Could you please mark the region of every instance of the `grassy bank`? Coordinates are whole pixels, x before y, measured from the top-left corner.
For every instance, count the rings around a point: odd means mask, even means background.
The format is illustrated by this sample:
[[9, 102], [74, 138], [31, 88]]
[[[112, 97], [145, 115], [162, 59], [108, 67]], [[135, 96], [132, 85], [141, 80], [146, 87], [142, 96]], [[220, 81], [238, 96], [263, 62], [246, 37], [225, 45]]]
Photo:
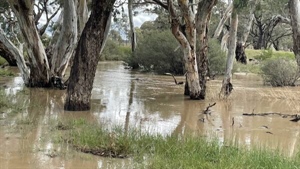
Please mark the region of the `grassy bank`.
[[284, 51], [280, 51], [264, 50], [258, 50], [250, 49], [246, 49], [245, 52], [247, 56], [247, 58], [254, 59], [252, 58], [257, 59], [265, 59], [265, 57], [270, 57], [279, 58], [281, 57], [294, 58], [294, 53], [292, 52]]
[[63, 140], [66, 141], [79, 151], [96, 155], [121, 158], [130, 157], [134, 160], [136, 165], [139, 166], [135, 168], [171, 169], [186, 168], [272, 168], [297, 168], [300, 164], [300, 158], [296, 156], [292, 158], [288, 158], [275, 151], [258, 149], [249, 150], [235, 146], [221, 146], [217, 141], [208, 141], [204, 138], [199, 136], [185, 136], [184, 138], [176, 136], [171, 136], [163, 137], [159, 135], [153, 135], [142, 133], [139, 131], [133, 130], [125, 132], [120, 128], [116, 128], [108, 130], [98, 125], [87, 123], [84, 119], [68, 122], [66, 125], [61, 123], [58, 128], [62, 129], [62, 126], [69, 130], [64, 131]]

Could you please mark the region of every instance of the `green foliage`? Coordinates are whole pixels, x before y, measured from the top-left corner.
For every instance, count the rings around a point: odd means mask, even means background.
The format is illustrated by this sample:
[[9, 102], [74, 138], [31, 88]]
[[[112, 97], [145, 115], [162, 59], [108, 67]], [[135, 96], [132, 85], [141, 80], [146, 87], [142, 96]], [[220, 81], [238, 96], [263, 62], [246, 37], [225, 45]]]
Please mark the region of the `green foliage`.
[[224, 73], [226, 65], [226, 54], [225, 52], [221, 50], [221, 47], [218, 41], [214, 39], [211, 39], [209, 42], [208, 58], [209, 62], [209, 69], [211, 74], [220, 75]]
[[123, 60], [131, 55], [131, 48], [128, 46], [121, 46], [117, 44], [117, 42], [110, 39], [107, 39], [107, 41], [100, 57], [101, 60], [118, 61]]
[[239, 10], [241, 10], [246, 7], [247, 7], [248, 3], [248, 0], [234, 0], [233, 3], [234, 7]]
[[0, 69], [0, 76], [13, 76], [16, 75], [12, 72], [5, 69]]
[[127, 59], [127, 63], [131, 66], [138, 63], [145, 71], [153, 71], [160, 74], [166, 73], [179, 74], [183, 74], [184, 70], [183, 61], [183, 55], [180, 49], [174, 51], [179, 45], [169, 30], [167, 31], [149, 31], [143, 34], [143, 38], [138, 41], [136, 52], [134, 57]]
[[262, 53], [260, 55], [253, 57], [256, 59], [261, 61], [271, 58], [273, 55], [273, 50], [271, 49], [267, 49], [269, 50], [262, 50]]
[[294, 86], [296, 81], [299, 77], [299, 72], [297, 64], [295, 60], [293, 60], [285, 58], [280, 58], [276, 59], [271, 59], [267, 60], [262, 64], [261, 68], [262, 72], [262, 76], [264, 80], [265, 83], [270, 84], [275, 87], [282, 86]]
[[7, 62], [4, 58], [0, 56], [0, 66], [6, 64], [4, 63], [8, 63]]

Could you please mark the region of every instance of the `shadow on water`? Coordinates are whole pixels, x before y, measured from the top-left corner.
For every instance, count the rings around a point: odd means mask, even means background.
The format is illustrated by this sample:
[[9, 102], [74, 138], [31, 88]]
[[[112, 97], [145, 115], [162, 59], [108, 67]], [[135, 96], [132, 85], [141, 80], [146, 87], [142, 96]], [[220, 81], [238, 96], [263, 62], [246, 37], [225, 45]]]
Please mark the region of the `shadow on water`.
[[[23, 89], [22, 79], [18, 76], [6, 82], [6, 93], [11, 96], [12, 101], [23, 107], [16, 113], [5, 112], [1, 115], [0, 122], [0, 153], [0, 168], [112, 168], [130, 168], [130, 160], [102, 158], [76, 152], [68, 147], [62, 147], [55, 143], [56, 136], [52, 136], [53, 124], [62, 119], [81, 118], [104, 124], [108, 128], [118, 125], [123, 127], [125, 131], [133, 127], [149, 132], [165, 135], [178, 134], [182, 135], [189, 134], [199, 134], [211, 138], [215, 137], [219, 138], [221, 144], [232, 143], [249, 147], [256, 146], [264, 146], [272, 148], [278, 148], [288, 155], [292, 155], [298, 152], [299, 124], [291, 122], [286, 118], [275, 116], [258, 116], [250, 117], [241, 115], [245, 113], [261, 113], [276, 112], [286, 114], [295, 114], [300, 113], [300, 106], [297, 105], [300, 87], [284, 88], [271, 88], [263, 86], [261, 79], [255, 75], [247, 74], [234, 74], [234, 91], [228, 100], [220, 100], [217, 96], [221, 84], [221, 80], [208, 81], [208, 98], [204, 101], [193, 101], [183, 96], [183, 86], [175, 85], [171, 76], [162, 76], [151, 74], [143, 74], [124, 69], [122, 62], [101, 62], [98, 66], [92, 94], [92, 110], [84, 112], [68, 112], [63, 110], [63, 104], [65, 97], [65, 91], [44, 89]], [[205, 115], [201, 113], [210, 104], [216, 102], [215, 106], [211, 108], [211, 113]], [[176, 78], [184, 80], [183, 76]], [[18, 92], [24, 92], [20, 96]]]

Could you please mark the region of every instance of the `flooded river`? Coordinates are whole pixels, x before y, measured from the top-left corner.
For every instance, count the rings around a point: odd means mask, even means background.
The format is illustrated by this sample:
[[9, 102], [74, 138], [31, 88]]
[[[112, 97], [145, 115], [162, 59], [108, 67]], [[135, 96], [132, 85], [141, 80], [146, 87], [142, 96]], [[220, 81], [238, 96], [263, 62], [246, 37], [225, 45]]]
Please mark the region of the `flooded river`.
[[[250, 148], [262, 146], [280, 150], [289, 157], [299, 151], [299, 124], [277, 115], [259, 116], [243, 116], [243, 113], [267, 113], [300, 114], [299, 98], [300, 92], [300, 87], [278, 88], [272, 88], [264, 86], [260, 78], [256, 75], [239, 73], [234, 75], [233, 83], [234, 87], [233, 94], [226, 100], [219, 99], [218, 94], [221, 83], [221, 79], [213, 80], [208, 82], [207, 100], [203, 101], [193, 101], [183, 95], [183, 86], [175, 84], [171, 76], [162, 76], [151, 74], [144, 74], [128, 70], [119, 62], [101, 62], [98, 67], [92, 94], [92, 110], [84, 112], [70, 112], [62, 110], [65, 97], [65, 91], [44, 89], [24, 89], [21, 77], [11, 79], [1, 79], [0, 84], [6, 86], [6, 92], [12, 101], [27, 108], [19, 109], [17, 113], [9, 112], [0, 112], [0, 169], [23, 168], [33, 169], [76, 168], [132, 168], [130, 159], [115, 159], [103, 158], [76, 152], [68, 147], [61, 147], [53, 135], [53, 124], [61, 119], [83, 118], [105, 124], [108, 128], [117, 125], [127, 129], [132, 127], [141, 129], [143, 131], [165, 135], [178, 134], [197, 134], [212, 138], [218, 138], [221, 144], [234, 144], [246, 146]], [[210, 108], [210, 114], [206, 115], [202, 113], [205, 108], [213, 103], [217, 104]], [[26, 93], [26, 94], [14, 96], [17, 91]], [[178, 81], [183, 81], [184, 77], [177, 77]], [[35, 124], [28, 126], [29, 122]]]

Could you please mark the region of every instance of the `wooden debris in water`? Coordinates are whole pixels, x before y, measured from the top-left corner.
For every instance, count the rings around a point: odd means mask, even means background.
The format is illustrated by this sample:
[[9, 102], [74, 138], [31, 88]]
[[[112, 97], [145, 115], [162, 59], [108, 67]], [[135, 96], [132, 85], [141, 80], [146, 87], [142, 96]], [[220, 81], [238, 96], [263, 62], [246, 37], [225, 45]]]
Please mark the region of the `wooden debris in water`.
[[210, 108], [216, 105], [216, 102], [212, 104], [208, 104], [210, 105], [203, 111], [203, 114], [211, 114]]
[[290, 117], [288, 118], [294, 118], [289, 121], [296, 122], [298, 122], [300, 120], [300, 116], [297, 114], [285, 114], [273, 112], [274, 113], [258, 113], [260, 114], [252, 113], [243, 113], [244, 116], [263, 116], [276, 115], [281, 116], [282, 118], [286, 118]]
[[183, 82], [177, 82], [177, 81], [174, 75], [170, 73], [164, 73], [167, 75], [171, 75], [173, 78], [176, 85], [180, 85], [185, 83]]

